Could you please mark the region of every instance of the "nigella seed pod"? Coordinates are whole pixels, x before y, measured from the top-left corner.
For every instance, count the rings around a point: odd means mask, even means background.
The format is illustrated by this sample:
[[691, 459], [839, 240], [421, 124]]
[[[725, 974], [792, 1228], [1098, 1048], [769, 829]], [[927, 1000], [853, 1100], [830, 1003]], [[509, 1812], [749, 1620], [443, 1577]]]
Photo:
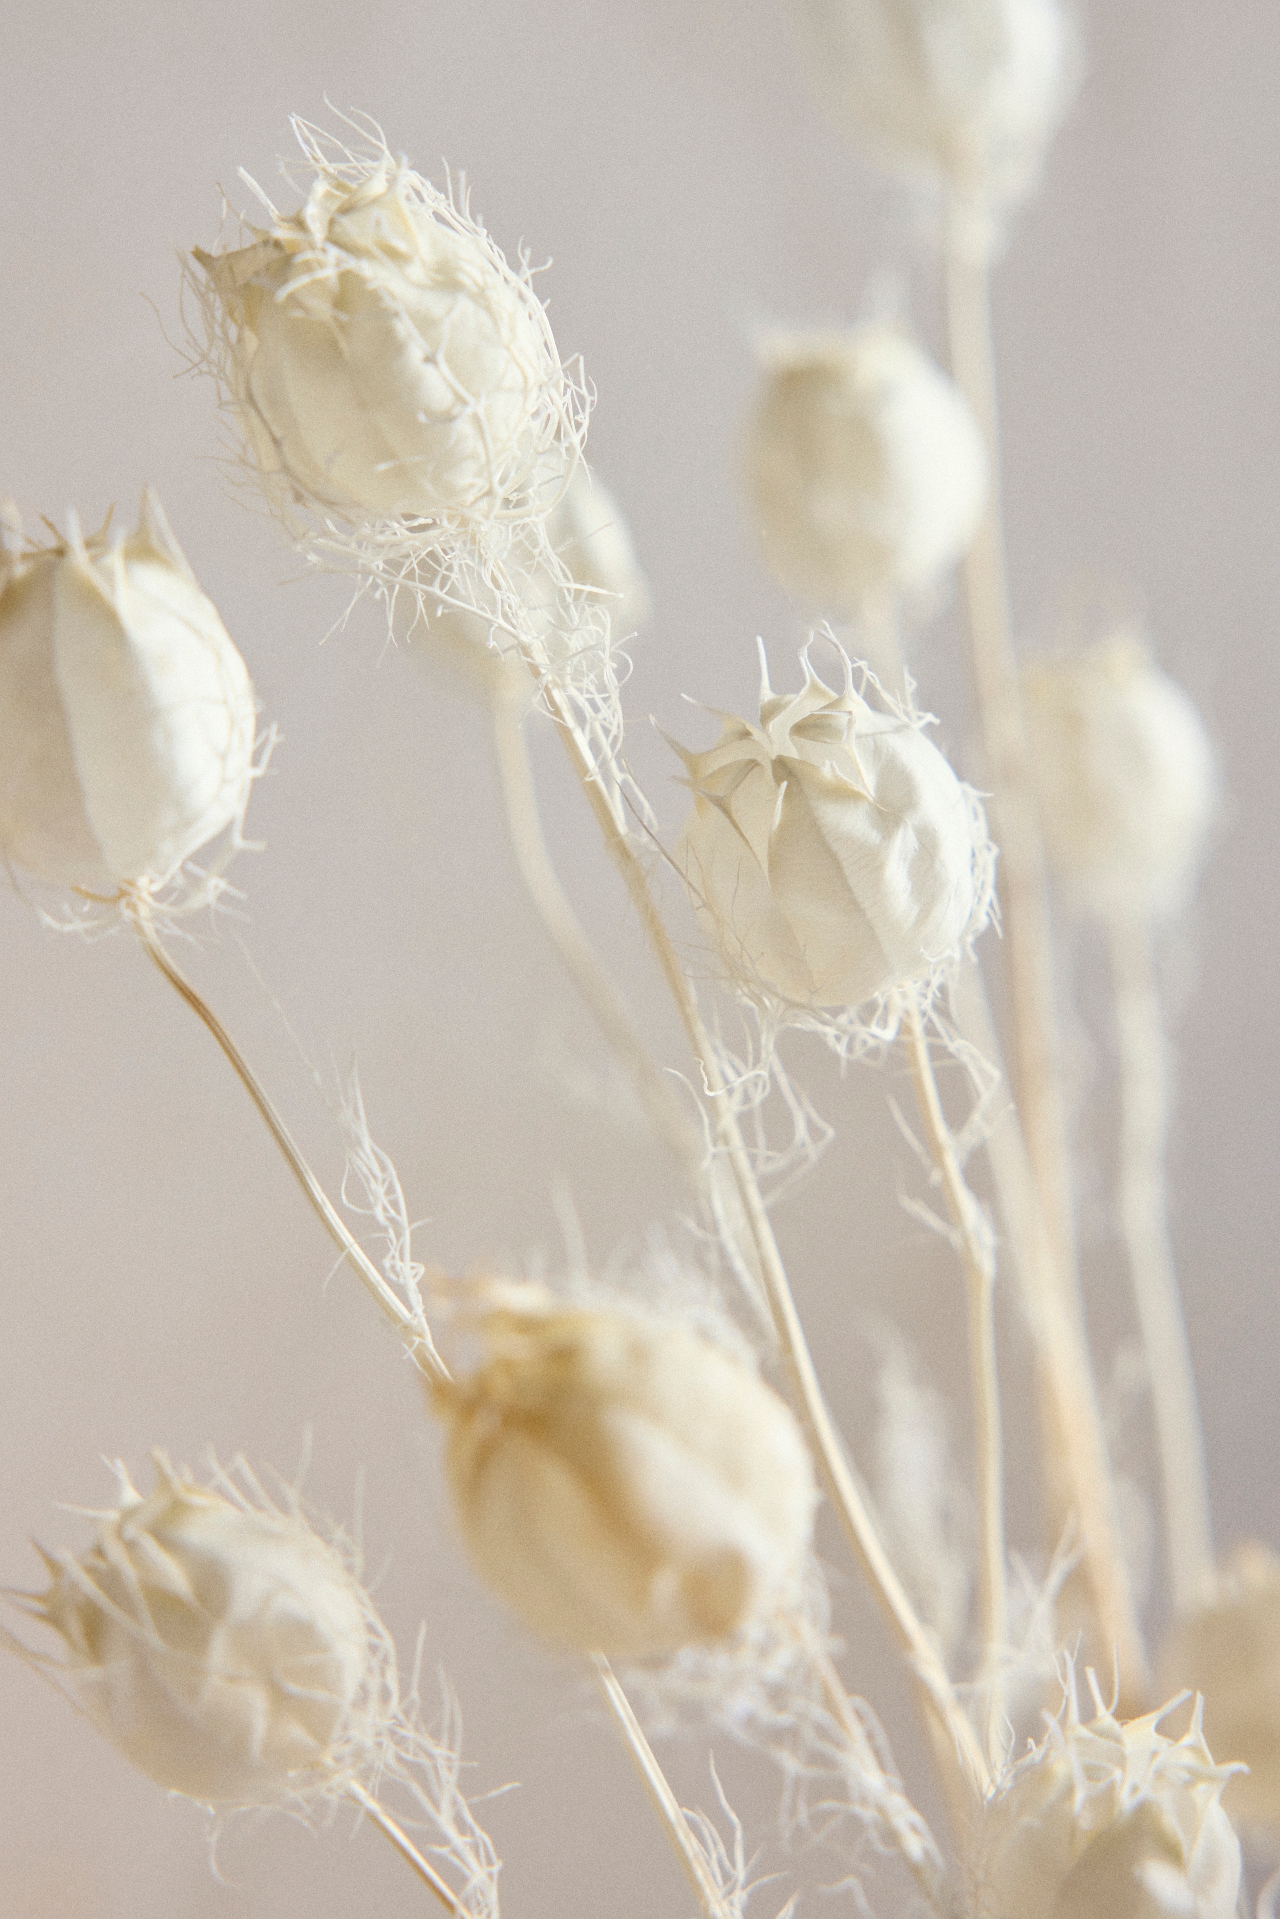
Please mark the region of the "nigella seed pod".
[[814, 57], [814, 74], [838, 116], [878, 159], [904, 173], [938, 177], [997, 206], [1020, 200], [1036, 183], [1045, 151], [1071, 100], [1078, 66], [1072, 32], [1059, 0], [877, 0], [800, 0], [800, 11]]
[[815, 608], [841, 613], [862, 613], [897, 595], [925, 593], [964, 556], [977, 531], [987, 497], [989, 468], [982, 432], [960, 389], [902, 332], [888, 325], [868, 325], [849, 330], [782, 335], [765, 343], [762, 353], [763, 380], [749, 437], [748, 468], [755, 515], [767, 562], [781, 582]]
[[1230, 1781], [1223, 1802], [1237, 1822], [1274, 1832], [1280, 1829], [1280, 1558], [1258, 1543], [1239, 1547], [1221, 1572], [1214, 1599], [1177, 1622], [1161, 1667], [1171, 1684], [1195, 1686], [1205, 1697], [1205, 1724], [1215, 1750], [1225, 1759], [1242, 1762], [1249, 1768]]
[[1046, 1739], [1008, 1769], [982, 1810], [969, 1842], [970, 1909], [984, 1919], [1235, 1919], [1241, 1874], [1240, 1844], [1220, 1801], [1231, 1768], [1214, 1763], [1201, 1730], [1199, 1705], [1181, 1739], [1169, 1739], [1157, 1729], [1172, 1707], [1131, 1722], [1119, 1723], [1095, 1698], [1096, 1716], [1088, 1723], [1079, 1720], [1073, 1692], [1063, 1716], [1051, 1725]]
[[890, 989], [928, 979], [952, 962], [989, 919], [994, 858], [979, 800], [957, 778], [916, 717], [873, 707], [855, 691], [847, 658], [844, 690], [837, 695], [816, 676], [805, 650], [806, 684], [796, 696], [775, 695], [764, 680], [758, 725], [730, 718], [717, 745], [705, 753], [682, 752], [695, 800], [676, 857], [700, 917], [712, 932], [732, 979], [748, 992], [761, 990], [802, 1005], [851, 1008]]
[[1071, 900], [1084, 911], [1105, 918], [1167, 918], [1184, 908], [1198, 875], [1217, 804], [1218, 784], [1214, 754], [1202, 720], [1188, 694], [1155, 666], [1147, 649], [1126, 634], [1082, 653], [1034, 662], [1023, 671], [1024, 702], [1031, 771], [1037, 791], [1048, 856]]
[[255, 233], [253, 245], [216, 255], [195, 251], [206, 278], [206, 308], [218, 366], [242, 424], [248, 450], [268, 484], [354, 521], [451, 516], [463, 520], [550, 506], [575, 456], [563, 372], [543, 309], [525, 276], [512, 271], [485, 231], [404, 164], [382, 156], [333, 165], [303, 137], [317, 174], [304, 207]]
[[157, 1484], [145, 1500], [125, 1480], [120, 1506], [100, 1517], [95, 1546], [79, 1558], [50, 1563], [53, 1583], [34, 1608], [64, 1639], [64, 1683], [85, 1714], [129, 1760], [160, 1785], [208, 1805], [245, 1807], [301, 1802], [325, 1787], [349, 1762], [368, 1697], [378, 1681], [378, 1648], [363, 1592], [339, 1551], [312, 1530], [300, 1513], [253, 1505], [198, 1486], [156, 1454]]
[[486, 1357], [471, 1378], [436, 1390], [436, 1404], [449, 1426], [447, 1470], [459, 1524], [477, 1572], [537, 1633], [553, 1645], [623, 1657], [666, 1656], [685, 1646], [729, 1640], [787, 1594], [810, 1541], [816, 1497], [810, 1456], [793, 1415], [748, 1366], [685, 1325], [623, 1310], [585, 1310], [560, 1305], [534, 1288], [517, 1288], [479, 1322]]
[[85, 541], [74, 527], [66, 542], [50, 548], [24, 548], [11, 541], [0, 552], [0, 856], [50, 881], [113, 894], [123, 883], [166, 883], [186, 859], [242, 818], [252, 778], [256, 709], [247, 669], [177, 545], [155, 494], [145, 489], [136, 533], [110, 545], [100, 536]]

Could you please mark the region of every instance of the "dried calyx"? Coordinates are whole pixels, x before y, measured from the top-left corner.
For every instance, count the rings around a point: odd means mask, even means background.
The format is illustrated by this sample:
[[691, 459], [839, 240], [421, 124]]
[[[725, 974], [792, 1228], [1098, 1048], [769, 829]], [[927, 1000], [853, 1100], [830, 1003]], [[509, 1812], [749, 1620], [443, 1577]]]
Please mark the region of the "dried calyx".
[[246, 667], [176, 543], [155, 494], [145, 489], [136, 533], [110, 542], [102, 535], [85, 540], [74, 522], [65, 542], [39, 549], [10, 539], [0, 551], [0, 856], [42, 878], [107, 895], [127, 885], [163, 886], [187, 860], [228, 827], [238, 833], [253, 775], [256, 708]]
[[478, 1326], [485, 1357], [471, 1377], [435, 1391], [435, 1402], [449, 1429], [447, 1469], [459, 1523], [476, 1570], [537, 1633], [552, 1644], [619, 1657], [664, 1656], [689, 1645], [726, 1641], [788, 1597], [809, 1545], [816, 1497], [810, 1456], [792, 1413], [746, 1362], [684, 1324], [622, 1307], [594, 1310], [564, 1306], [537, 1287], [511, 1285], [496, 1291]]
[[1155, 665], [1147, 648], [1127, 632], [1079, 654], [1043, 658], [1022, 673], [1027, 734], [1048, 856], [1073, 903], [1096, 917], [1160, 919], [1174, 915], [1186, 904], [1199, 873], [1218, 799], [1216, 760], [1204, 724], [1190, 697]]
[[1232, 1769], [1215, 1763], [1203, 1737], [1198, 1703], [1181, 1738], [1169, 1738], [1158, 1729], [1180, 1701], [1145, 1717], [1121, 1724], [1095, 1696], [1095, 1718], [1081, 1722], [1073, 1686], [1061, 1716], [1050, 1724], [1046, 1738], [1009, 1768], [979, 1815], [972, 1832], [968, 1865], [972, 1911], [989, 1919], [1234, 1919], [1241, 1876], [1240, 1844], [1220, 1801]]
[[244, 1497], [229, 1480], [203, 1488], [156, 1454], [157, 1486], [143, 1499], [123, 1476], [119, 1507], [100, 1515], [96, 1543], [80, 1557], [48, 1560], [53, 1582], [32, 1608], [64, 1641], [63, 1683], [85, 1714], [126, 1757], [164, 1788], [217, 1807], [298, 1804], [339, 1791], [370, 1753], [370, 1724], [384, 1698], [389, 1645], [345, 1556], [313, 1530], [299, 1511]]
[[980, 428], [960, 390], [900, 329], [879, 323], [848, 330], [779, 335], [763, 342], [761, 388], [750, 434], [748, 463], [756, 520], [767, 561], [778, 578], [812, 606], [826, 612], [866, 612], [901, 594], [926, 593], [965, 554], [977, 531], [987, 496], [988, 460]]
[[365, 156], [333, 151], [299, 123], [296, 128], [315, 175], [303, 208], [254, 231], [252, 245], [214, 255], [198, 250], [212, 362], [239, 418], [248, 453], [276, 497], [293, 497], [357, 523], [387, 519], [468, 522], [546, 511], [553, 505], [576, 458], [583, 424], [544, 312], [525, 271], [516, 272], [469, 214], [380, 146]]
[[799, 1006], [855, 1007], [876, 995], [939, 976], [986, 924], [990, 913], [994, 859], [980, 802], [927, 737], [922, 720], [893, 706], [874, 707], [854, 689], [852, 666], [842, 653], [845, 686], [837, 694], [817, 677], [805, 650], [806, 684], [796, 696], [775, 695], [764, 680], [758, 725], [730, 718], [717, 745], [705, 753], [682, 752], [695, 800], [676, 856], [700, 917], [711, 930], [734, 983], [752, 995], [772, 995]]

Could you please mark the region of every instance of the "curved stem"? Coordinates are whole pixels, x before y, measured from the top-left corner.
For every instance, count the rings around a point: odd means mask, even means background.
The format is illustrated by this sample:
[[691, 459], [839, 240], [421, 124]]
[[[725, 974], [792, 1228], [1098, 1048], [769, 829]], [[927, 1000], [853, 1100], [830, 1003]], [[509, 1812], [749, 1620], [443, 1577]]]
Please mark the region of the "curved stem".
[[828, 1409], [750, 1159], [717, 1059], [699, 1014], [694, 996], [654, 901], [643, 866], [619, 823], [565, 695], [553, 680], [542, 687], [546, 705], [561, 725], [560, 734], [681, 1016], [709, 1098], [720, 1151], [728, 1162], [792, 1389], [839, 1518], [873, 1592], [877, 1596], [940, 1733], [938, 1747], [940, 1763], [953, 1779], [958, 1774], [962, 1793], [982, 1797], [991, 1782], [984, 1754], [958, 1699], [937, 1648], [920, 1621], [888, 1557]]
[[137, 891], [124, 903], [126, 912], [149, 959], [209, 1031], [252, 1100], [305, 1197], [344, 1257], [349, 1260], [381, 1311], [403, 1337], [415, 1362], [432, 1382], [444, 1382], [449, 1376], [433, 1345], [424, 1323], [409, 1312], [354, 1238], [294, 1142], [284, 1122], [217, 1016], [169, 957], [156, 930], [148, 899]]
[[[979, 1576], [984, 1676], [990, 1682], [1009, 1638], [1003, 1494], [1002, 1438], [994, 1316], [995, 1255], [991, 1237], [977, 1202], [965, 1181], [941, 1104], [920, 1004], [913, 998], [908, 1016], [909, 1050], [918, 1103], [932, 1157], [960, 1245], [967, 1286], [969, 1352], [975, 1415], [981, 1546]], [[992, 1686], [991, 1720], [999, 1721], [999, 1702]]]
[[700, 1180], [705, 1156], [703, 1139], [684, 1111], [669, 1078], [660, 1071], [639, 1036], [625, 1006], [576, 917], [549, 856], [541, 829], [523, 715], [515, 701], [496, 696], [491, 703], [495, 755], [505, 800], [511, 841], [521, 878], [547, 932], [576, 986], [588, 1003], [600, 1027], [627, 1072], [651, 1124], [682, 1171], [696, 1183]]
[[735, 1919], [734, 1912], [712, 1874], [703, 1851], [647, 1739], [622, 1686], [604, 1655], [596, 1654], [589, 1656], [603, 1697], [631, 1755], [657, 1813], [707, 1919]]
[[434, 1894], [443, 1906], [458, 1919], [469, 1919], [466, 1910], [432, 1866], [415, 1847], [399, 1825], [386, 1813], [377, 1800], [362, 1787], [354, 1782], [347, 1787], [347, 1796], [364, 1812]]
[[1214, 1564], [1205, 1454], [1193, 1369], [1169, 1237], [1164, 1161], [1168, 1110], [1165, 1044], [1148, 925], [1137, 921], [1117, 921], [1108, 929], [1120, 1060], [1121, 1133], [1119, 1210], [1149, 1369], [1163, 1484], [1167, 1554], [1173, 1604], [1180, 1613], [1190, 1610], [1213, 1592]]

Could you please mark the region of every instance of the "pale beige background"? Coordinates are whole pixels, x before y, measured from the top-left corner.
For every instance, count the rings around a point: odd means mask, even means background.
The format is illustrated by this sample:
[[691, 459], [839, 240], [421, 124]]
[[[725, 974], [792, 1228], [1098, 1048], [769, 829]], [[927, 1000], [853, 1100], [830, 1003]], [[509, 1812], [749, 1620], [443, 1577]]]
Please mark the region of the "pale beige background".
[[[556, 262], [545, 283], [562, 347], [581, 351], [600, 395], [591, 452], [630, 515], [657, 604], [629, 697], [636, 759], [670, 827], [680, 804], [647, 713], [688, 734], [682, 691], [725, 707], [751, 698], [757, 630], [785, 657], [802, 623], [754, 559], [735, 466], [757, 320], [856, 317], [888, 265], [926, 338], [938, 323], [929, 256], [899, 201], [851, 156], [810, 104], [782, 7], [771, 0], [501, 0], [142, 4], [4, 0], [0, 35], [0, 486], [35, 516], [132, 508], [151, 479], [285, 736], [250, 819], [269, 850], [240, 862], [243, 908], [188, 956], [329, 1176], [337, 1161], [326, 1110], [236, 943], [242, 938], [323, 1074], [358, 1056], [371, 1116], [425, 1225], [420, 1250], [456, 1267], [558, 1247], [551, 1188], [567, 1185], [596, 1258], [678, 1203], [657, 1151], [566, 1091], [566, 1060], [599, 1077], [602, 1049], [513, 884], [479, 716], [463, 695], [385, 648], [371, 613], [320, 645], [345, 600], [338, 582], [305, 581], [274, 530], [228, 494], [208, 386], [181, 378], [176, 252], [217, 232], [220, 182], [242, 204], [238, 165], [273, 186], [290, 110], [320, 117], [325, 99], [370, 110], [423, 170], [465, 169], [496, 236]], [[1088, 9], [1089, 79], [997, 281], [1014, 600], [1024, 630], [1043, 632], [1051, 596], [1081, 577], [1120, 576], [1147, 610], [1163, 658], [1202, 702], [1222, 747], [1230, 802], [1183, 966], [1182, 1106], [1174, 1152], [1177, 1242], [1204, 1391], [1220, 1536], [1280, 1538], [1277, 1444], [1277, 525], [1277, 15], [1269, 0], [1111, 0]], [[569, 1672], [529, 1646], [460, 1565], [439, 1491], [435, 1442], [409, 1373], [309, 1217], [207, 1039], [122, 937], [87, 946], [44, 930], [22, 898], [0, 893], [0, 1580], [34, 1580], [27, 1536], [82, 1542], [86, 1524], [52, 1509], [106, 1496], [105, 1455], [143, 1467], [151, 1443], [196, 1462], [207, 1445], [291, 1470], [312, 1430], [311, 1494], [346, 1520], [359, 1508], [382, 1605], [407, 1650], [420, 1617], [461, 1696], [478, 1787], [523, 1782], [491, 1809], [511, 1915], [669, 1915], [688, 1901], [619, 1755]], [[425, 1909], [402, 1867], [346, 1819], [318, 1839], [281, 1820], [231, 1830], [210, 1873], [200, 1817], [139, 1779], [15, 1662], [0, 1665], [0, 1910], [23, 1919], [266, 1919]], [[856, 1074], [844, 1087], [816, 1060], [803, 1073], [841, 1132], [816, 1180], [778, 1216], [832, 1392], [856, 1446], [868, 1437], [868, 1311], [896, 1315], [950, 1386], [960, 1327], [948, 1261], [895, 1206], [911, 1165], [885, 1114], [886, 1078]], [[573, 794], [546, 753], [547, 814], [575, 892], [666, 1060], [682, 1060], [673, 1024]], [[842, 1573], [849, 1672], [895, 1725], [904, 1706], [867, 1605]], [[967, 724], [951, 618], [918, 651], [923, 692], [963, 759]], [[1126, 1324], [1100, 1173], [1085, 1187], [1084, 1219], [1099, 1328]], [[676, 1755], [683, 1791], [706, 1799], [705, 1753], [696, 1739]], [[1023, 1350], [1006, 1338], [1015, 1463]]]

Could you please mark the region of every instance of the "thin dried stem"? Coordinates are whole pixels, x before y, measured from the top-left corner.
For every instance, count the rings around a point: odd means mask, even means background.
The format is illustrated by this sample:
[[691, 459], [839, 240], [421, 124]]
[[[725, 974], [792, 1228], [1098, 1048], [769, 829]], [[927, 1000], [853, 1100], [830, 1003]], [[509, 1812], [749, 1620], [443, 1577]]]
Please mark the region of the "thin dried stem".
[[423, 1324], [406, 1308], [354, 1238], [294, 1142], [284, 1122], [217, 1016], [169, 957], [157, 932], [147, 896], [135, 891], [125, 902], [125, 910], [149, 959], [210, 1032], [252, 1100], [305, 1197], [344, 1257], [349, 1260], [381, 1311], [402, 1336], [416, 1364], [432, 1382], [444, 1382], [449, 1376]]
[[980, 1745], [956, 1695], [936, 1646], [923, 1626], [885, 1550], [828, 1409], [744, 1139], [691, 988], [654, 901], [643, 866], [619, 823], [566, 700], [552, 680], [542, 689], [548, 709], [561, 723], [561, 736], [680, 1013], [710, 1101], [719, 1148], [730, 1168], [792, 1389], [837, 1512], [855, 1554], [917, 1682], [938, 1736], [935, 1745], [954, 1809], [988, 1790], [990, 1773]]
[[468, 1914], [446, 1883], [417, 1849], [395, 1820], [388, 1815], [376, 1799], [357, 1783], [353, 1782], [347, 1787], [347, 1795], [370, 1819], [446, 1909], [458, 1919], [468, 1919]]
[[1165, 1043], [1148, 924], [1137, 920], [1116, 920], [1108, 931], [1119, 1045], [1121, 1116], [1119, 1210], [1150, 1376], [1161, 1469], [1171, 1596], [1178, 1612], [1189, 1611], [1213, 1593], [1214, 1563], [1204, 1444], [1193, 1369], [1169, 1237], [1165, 1167], [1168, 1103]]
[[[973, 407], [987, 439], [992, 479], [987, 511], [964, 566], [970, 640], [995, 834], [1000, 847], [1000, 889], [1016, 1070], [1014, 1083], [1026, 1154], [1038, 1199], [1039, 1235], [1047, 1240], [1046, 1258], [1035, 1256], [1023, 1265], [1024, 1286], [1034, 1273], [1045, 1459], [1050, 1488], [1080, 1521], [1083, 1576], [1097, 1624], [1099, 1655], [1117, 1653], [1123, 1696], [1133, 1700], [1145, 1683], [1145, 1657], [1128, 1581], [1084, 1327], [1077, 1268], [1044, 854], [1035, 812], [1009, 610], [1001, 517], [998, 415], [987, 267], [954, 233], [946, 258], [946, 294], [953, 374]], [[1017, 1179], [1012, 1144], [1006, 1156], [1010, 1181]], [[1020, 1194], [1017, 1209], [1029, 1222], [1031, 1209]], [[956, 229], [963, 225], [964, 208], [952, 208]], [[1060, 1508], [1051, 1521], [1057, 1534], [1065, 1516]]]
[[[1077, 1292], [1063, 1288], [1016, 1110], [1009, 1105], [992, 1123], [985, 1144], [1021, 1302], [1037, 1353], [1045, 1471], [1055, 1506], [1070, 1517], [1100, 1636], [1099, 1655], [1118, 1660], [1122, 1709], [1131, 1714], [1144, 1710], [1150, 1677], [1121, 1544], [1110, 1466]], [[962, 967], [952, 995], [953, 1012], [962, 1037], [998, 1067], [999, 1046], [978, 966]]]
[[647, 1739], [624, 1690], [604, 1655], [593, 1654], [590, 1659], [603, 1697], [631, 1755], [647, 1791], [707, 1919], [738, 1919], [709, 1868], [705, 1855]]
[[[964, 1177], [939, 1097], [923, 1014], [914, 998], [907, 1017], [908, 1046], [919, 1108], [929, 1148], [959, 1242], [967, 1286], [969, 1354], [975, 1414], [980, 1543], [979, 1587], [982, 1630], [984, 1679], [991, 1680], [1009, 1638], [1004, 1513], [1002, 1438], [994, 1316], [995, 1254], [990, 1230]], [[992, 1686], [991, 1718], [999, 1719], [999, 1701]], [[989, 1750], [997, 1732], [989, 1727]]]
[[655, 1132], [685, 1175], [697, 1185], [701, 1180], [705, 1151], [702, 1137], [683, 1109], [670, 1079], [660, 1071], [638, 1034], [624, 1004], [575, 915], [548, 854], [540, 822], [523, 715], [515, 702], [498, 694], [491, 703], [495, 756], [505, 799], [511, 842], [522, 880], [547, 933], [629, 1077]]

